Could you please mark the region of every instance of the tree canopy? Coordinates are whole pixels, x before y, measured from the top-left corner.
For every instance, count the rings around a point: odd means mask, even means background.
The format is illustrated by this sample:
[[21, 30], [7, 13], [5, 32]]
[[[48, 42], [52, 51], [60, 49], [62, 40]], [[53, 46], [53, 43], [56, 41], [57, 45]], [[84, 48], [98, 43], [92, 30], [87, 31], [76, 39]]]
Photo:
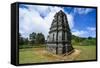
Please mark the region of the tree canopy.
[[45, 43], [45, 38], [43, 34], [41, 33], [36, 33], [34, 32], [29, 35], [30, 40], [34, 45], [34, 43], [38, 44], [42, 44]]

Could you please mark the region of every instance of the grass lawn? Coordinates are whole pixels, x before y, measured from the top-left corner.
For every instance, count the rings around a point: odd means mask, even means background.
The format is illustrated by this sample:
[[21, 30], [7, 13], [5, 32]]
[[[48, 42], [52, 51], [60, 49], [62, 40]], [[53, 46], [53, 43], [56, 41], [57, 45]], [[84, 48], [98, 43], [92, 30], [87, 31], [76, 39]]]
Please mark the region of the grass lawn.
[[93, 46], [74, 46], [74, 48], [79, 49], [81, 51], [80, 55], [74, 60], [95, 60], [96, 58], [96, 48], [93, 44]]
[[37, 47], [33, 48], [35, 47], [31, 48], [20, 49], [19, 52], [19, 62], [20, 64], [27, 63], [34, 63], [47, 62], [62, 61], [70, 61], [85, 60], [92, 60], [96, 59], [96, 47], [94, 46], [73, 46], [74, 48], [80, 51], [80, 52], [77, 57], [76, 56], [73, 60], [73, 57], [76, 55], [72, 54], [74, 55], [65, 56], [61, 56], [55, 55], [50, 53], [45, 50], [45, 47], [44, 47], [35, 48]]

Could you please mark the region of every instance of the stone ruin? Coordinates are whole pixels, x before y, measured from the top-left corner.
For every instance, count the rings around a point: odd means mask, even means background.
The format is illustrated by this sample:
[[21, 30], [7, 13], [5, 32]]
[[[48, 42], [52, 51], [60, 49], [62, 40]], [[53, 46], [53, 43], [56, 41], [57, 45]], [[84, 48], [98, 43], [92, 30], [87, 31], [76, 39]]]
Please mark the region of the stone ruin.
[[71, 44], [71, 31], [69, 27], [68, 20], [66, 14], [61, 10], [55, 14], [54, 17], [54, 18], [51, 25], [48, 37], [47, 38], [47, 50], [52, 53], [57, 54], [65, 54], [70, 53], [73, 49], [73, 48]]

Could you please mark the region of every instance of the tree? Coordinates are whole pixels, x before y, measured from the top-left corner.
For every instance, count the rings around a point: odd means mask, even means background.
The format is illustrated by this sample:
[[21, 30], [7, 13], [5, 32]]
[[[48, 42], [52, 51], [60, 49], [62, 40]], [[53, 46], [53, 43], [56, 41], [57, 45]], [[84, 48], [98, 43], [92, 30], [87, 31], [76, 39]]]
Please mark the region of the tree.
[[29, 37], [30, 37], [30, 40], [31, 44], [36, 44], [34, 43], [39, 44], [44, 44], [45, 42], [45, 38], [43, 34], [41, 33], [37, 33], [37, 35], [34, 31], [33, 33], [31, 33]]
[[30, 41], [33, 45], [34, 44], [36, 40], [36, 33], [34, 32], [29, 35]]
[[28, 44], [29, 41], [28, 38], [23, 38], [24, 42], [24, 44]]
[[92, 37], [88, 37], [88, 39], [92, 39]]
[[26, 38], [22, 37], [20, 33], [19, 34], [19, 43], [20, 45], [27, 44], [28, 44], [28, 40], [29, 42], [28, 38]]
[[24, 42], [23, 38], [19, 32], [19, 44], [22, 45], [24, 44]]
[[36, 36], [36, 43], [40, 44], [44, 44], [45, 42], [45, 38], [43, 34], [42, 33], [38, 33]]

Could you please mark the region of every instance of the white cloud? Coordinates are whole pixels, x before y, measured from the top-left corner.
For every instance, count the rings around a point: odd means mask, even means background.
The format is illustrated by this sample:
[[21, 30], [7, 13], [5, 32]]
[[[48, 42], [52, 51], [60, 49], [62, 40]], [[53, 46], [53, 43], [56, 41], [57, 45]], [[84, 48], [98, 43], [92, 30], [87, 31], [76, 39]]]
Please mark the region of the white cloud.
[[85, 30], [81, 30], [73, 29], [72, 34], [76, 36], [83, 37], [91, 37], [89, 36], [94, 37], [96, 37], [96, 32], [94, 27], [89, 27]]
[[86, 14], [92, 11], [94, 9], [88, 8], [74, 8], [74, 13], [85, 14]]
[[[35, 32], [42, 32], [45, 36], [46, 37], [47, 37], [49, 30], [50, 27], [54, 16], [56, 12], [58, 12], [60, 10], [64, 11], [63, 8], [57, 7], [45, 6], [47, 7], [41, 6], [42, 7], [39, 6], [27, 5], [28, 9], [24, 8], [19, 8], [19, 24], [20, 22], [19, 27], [19, 32], [23, 35], [21, 36], [28, 37], [30, 33]], [[72, 28], [74, 25], [73, 16], [70, 14], [66, 13], [67, 15], [70, 28]], [[42, 13], [45, 17], [44, 18], [42, 17], [41, 16]]]
[[95, 31], [97, 29], [94, 27], [88, 27], [87, 29], [91, 31]]
[[68, 20], [68, 22], [71, 30], [74, 26], [74, 19], [73, 15], [67, 13], [66, 16], [67, 14]]
[[39, 13], [34, 10], [29, 11], [31, 10], [29, 10], [20, 8], [19, 11], [20, 15], [19, 13], [19, 24], [20, 22], [19, 29], [20, 33], [25, 37], [27, 36], [32, 32], [44, 32], [42, 33], [46, 34], [46, 30], [47, 31], [49, 27], [48, 24], [46, 24], [44, 20], [40, 17]]
[[81, 30], [80, 30], [76, 30], [73, 32], [71, 33], [76, 36], [82, 37], [86, 36], [84, 37], [88, 37], [87, 33], [89, 32]]
[[34, 11], [36, 11], [41, 15], [46, 16], [50, 11], [49, 7], [50, 8], [49, 6], [45, 6], [33, 5], [24, 5], [27, 6], [30, 11], [36, 10]]

